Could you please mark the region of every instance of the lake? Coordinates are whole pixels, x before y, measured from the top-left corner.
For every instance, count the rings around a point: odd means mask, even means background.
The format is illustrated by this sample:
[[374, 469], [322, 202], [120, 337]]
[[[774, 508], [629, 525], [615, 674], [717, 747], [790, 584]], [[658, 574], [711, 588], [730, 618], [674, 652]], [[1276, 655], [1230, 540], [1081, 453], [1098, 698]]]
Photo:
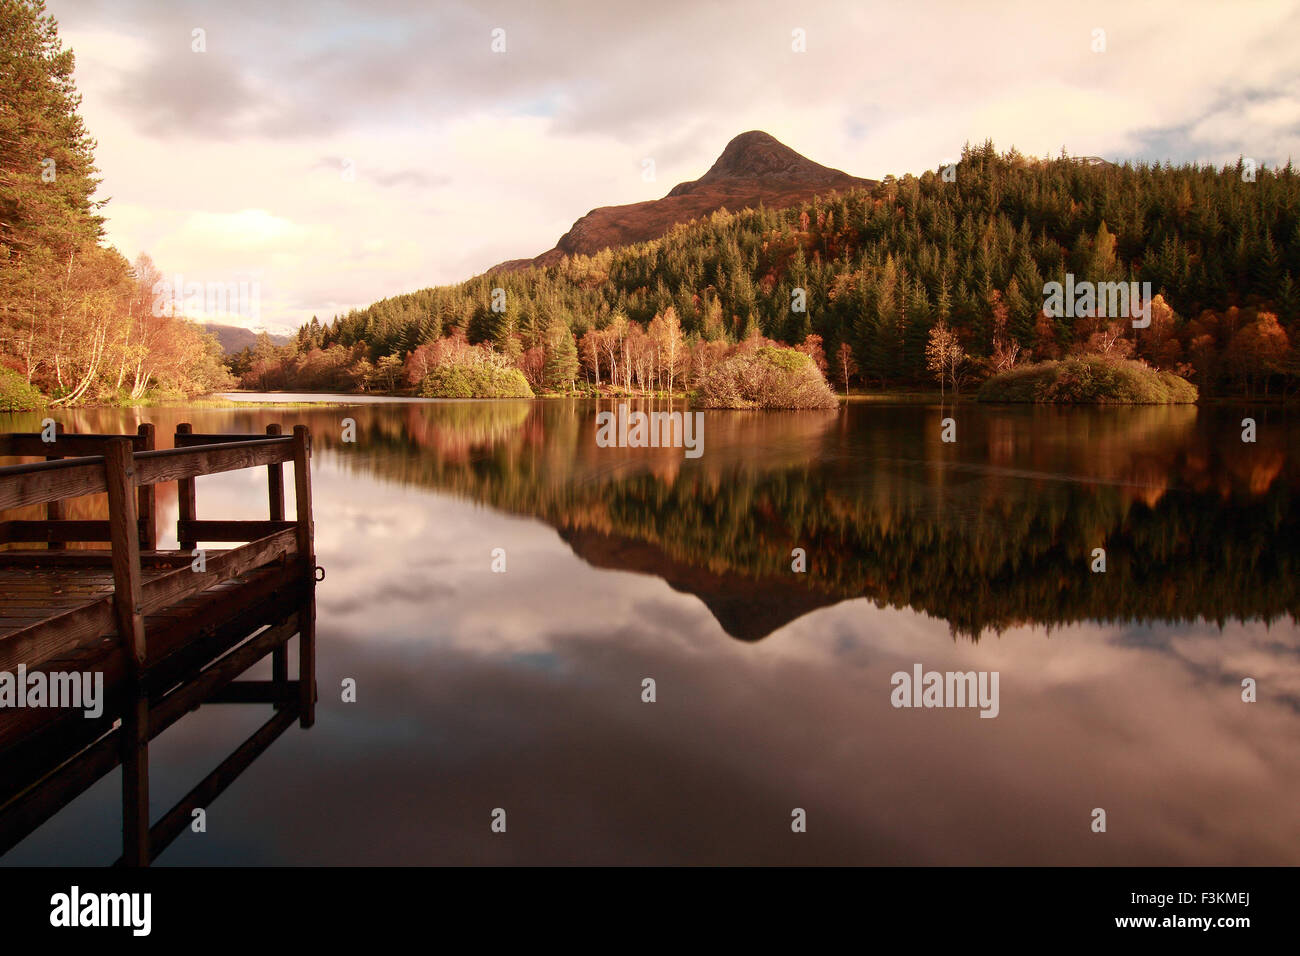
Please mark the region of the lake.
[[[70, 431], [123, 432], [154, 421], [163, 448], [180, 421], [202, 432], [261, 432], [270, 421], [311, 426], [317, 557], [327, 576], [317, 589], [317, 725], [288, 731], [208, 809], [207, 833], [183, 833], [159, 864], [721, 863], [1219, 865], [1300, 863], [1300, 506], [1300, 425], [1294, 412], [1272, 407], [1059, 408], [850, 404], [837, 412], [703, 412], [703, 454], [689, 459], [680, 448], [599, 448], [595, 401], [369, 402], [343, 407], [273, 407], [302, 396], [265, 396], [266, 408], [73, 409], [56, 415]], [[266, 707], [204, 706], [151, 745], [154, 815], [162, 813], [266, 718]], [[99, 864], [121, 851], [115, 771], [4, 857], [3, 864]], [[922, 671], [998, 673], [996, 718], [971, 707], [895, 707], [895, 675]], [[265, 518], [265, 475], [261, 469], [199, 478], [199, 517]], [[160, 547], [175, 547], [176, 487], [159, 486]], [[40, 415], [0, 414], [0, 431], [37, 431]], [[1241, 441], [1244, 416], [1257, 420], [1256, 442]], [[940, 441], [944, 417], [955, 418], [955, 442]], [[491, 832], [495, 809], [506, 810], [507, 832]], [[1242, 701], [1244, 679], [1256, 681], [1257, 702]], [[342, 702], [345, 679], [356, 680], [356, 702]], [[1106, 832], [1092, 831], [1096, 808], [1105, 809]], [[805, 812], [806, 832], [791, 832], [796, 809]], [[343, 442], [345, 417], [355, 420], [355, 442]]]

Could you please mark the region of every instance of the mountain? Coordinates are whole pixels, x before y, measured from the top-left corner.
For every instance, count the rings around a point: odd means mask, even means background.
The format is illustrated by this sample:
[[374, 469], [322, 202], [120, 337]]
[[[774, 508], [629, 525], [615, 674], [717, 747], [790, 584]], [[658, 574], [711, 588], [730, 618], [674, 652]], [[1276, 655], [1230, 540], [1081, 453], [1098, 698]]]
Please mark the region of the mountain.
[[552, 249], [533, 259], [510, 260], [497, 266], [491, 271], [523, 269], [533, 265], [545, 266], [555, 264], [565, 255], [581, 254], [590, 255], [605, 248], [634, 244], [662, 236], [677, 224], [704, 217], [723, 207], [734, 212], [749, 207], [782, 208], [810, 200], [816, 195], [876, 185], [875, 181], [862, 179], [811, 161], [763, 131], [748, 131], [731, 140], [710, 169], [701, 178], [675, 186], [664, 198], [619, 206], [598, 207], [576, 221]]
[[[719, 212], [673, 227], [664, 237], [589, 259], [578, 255], [556, 265], [482, 274], [462, 282], [396, 295], [348, 313], [320, 330], [314, 345], [362, 346], [371, 368], [386, 355], [406, 362], [414, 347], [456, 334], [516, 356], [515, 365], [539, 382], [549, 353], [570, 343], [549, 337], [548, 326], [563, 321], [579, 343], [592, 331], [614, 339], [616, 355], [578, 346], [583, 381], [607, 380], [616, 358], [626, 384], [627, 358], [671, 306], [688, 341], [735, 345], [757, 334], [788, 345], [820, 345], [837, 383], [882, 390], [936, 387], [925, 357], [928, 338], [940, 319], [954, 331], [977, 376], [1018, 345], [1018, 359], [1040, 361], [1116, 347], [1166, 372], [1191, 373], [1202, 397], [1295, 389], [1300, 383], [1300, 179], [1293, 168], [1257, 169], [1254, 183], [1245, 181], [1245, 168], [1099, 163], [1066, 156], [1040, 160], [985, 144], [963, 147], [954, 178], [934, 170], [888, 177], [875, 186], [823, 193], [796, 204]], [[1043, 312], [1048, 286], [1073, 274], [1097, 282], [1151, 282], [1151, 328], [1108, 340], [1121, 316], [1050, 318]], [[812, 178], [804, 159], [749, 133], [708, 174], [659, 201], [676, 206], [749, 181]], [[296, 387], [297, 367], [285, 356], [284, 388]], [[646, 208], [633, 206], [591, 214], [589, 222]], [[506, 296], [508, 311], [493, 311], [498, 289]], [[813, 166], [817, 179], [834, 179], [837, 173]], [[803, 289], [804, 311], [793, 309], [796, 289]]]
[[[215, 335], [223, 350], [228, 356], [242, 351], [246, 347], [251, 347], [255, 345], [259, 332], [236, 326], [213, 323], [203, 323], [203, 330]], [[271, 334], [271, 341], [278, 346], [287, 344], [290, 339], [290, 335], [278, 334]]]
[[580, 558], [597, 568], [640, 573], [659, 577], [676, 591], [693, 595], [704, 603], [725, 632], [735, 638], [748, 642], [758, 641], [811, 611], [839, 603], [847, 598], [811, 589], [794, 575], [758, 578], [731, 571], [718, 571], [674, 559], [655, 544], [629, 537], [576, 528], [558, 528], [560, 536]]

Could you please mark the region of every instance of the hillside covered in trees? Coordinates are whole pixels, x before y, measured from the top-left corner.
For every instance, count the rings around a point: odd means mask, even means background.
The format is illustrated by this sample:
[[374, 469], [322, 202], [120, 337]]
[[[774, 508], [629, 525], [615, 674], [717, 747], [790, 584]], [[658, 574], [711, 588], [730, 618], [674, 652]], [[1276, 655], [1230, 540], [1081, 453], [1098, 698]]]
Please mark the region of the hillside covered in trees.
[[[232, 366], [247, 387], [414, 388], [427, 372], [429, 348], [448, 336], [490, 349], [518, 368], [535, 389], [614, 384], [625, 391], [683, 390], [741, 343], [768, 340], [791, 344], [814, 356], [838, 388], [933, 388], [937, 381], [925, 348], [936, 325], [950, 332], [960, 350], [953, 375], [972, 382], [1023, 363], [1080, 354], [1135, 359], [1190, 378], [1203, 396], [1279, 393], [1295, 387], [1300, 368], [1295, 342], [1300, 308], [1300, 183], [1291, 167], [1257, 170], [1244, 161], [1223, 169], [1033, 159], [986, 144], [964, 148], [959, 164], [782, 209], [726, 210], [675, 228], [662, 239], [565, 259], [551, 266], [489, 272], [462, 283], [391, 297], [323, 324], [314, 319], [282, 350], [266, 342], [238, 357]], [[1050, 318], [1043, 311], [1045, 283], [1064, 281], [1067, 273], [1092, 282], [1149, 281], [1155, 294], [1150, 328], [1094, 317]]]
[[231, 384], [219, 345], [196, 324], [155, 306], [154, 285], [161, 278], [147, 257], [141, 256], [134, 265], [102, 241], [104, 220], [93, 197], [98, 182], [93, 156], [94, 144], [78, 113], [80, 99], [73, 80], [74, 54], [62, 48], [56, 25], [39, 0], [0, 0], [0, 410], [98, 401], [106, 402], [199, 395]]

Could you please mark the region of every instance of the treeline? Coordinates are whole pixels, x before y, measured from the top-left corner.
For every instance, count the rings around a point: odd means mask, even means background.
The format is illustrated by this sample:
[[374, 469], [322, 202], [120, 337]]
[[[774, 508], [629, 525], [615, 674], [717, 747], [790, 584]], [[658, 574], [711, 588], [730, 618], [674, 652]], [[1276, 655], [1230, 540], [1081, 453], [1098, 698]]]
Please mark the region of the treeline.
[[80, 100], [73, 81], [74, 54], [62, 48], [54, 18], [45, 14], [42, 0], [0, 0], [0, 409], [137, 399], [148, 397], [184, 397], [233, 385], [215, 340], [194, 323], [154, 308], [153, 286], [160, 277], [147, 257], [141, 256], [132, 267], [115, 249], [103, 245], [103, 219], [92, 196], [98, 183], [93, 162], [94, 144], [77, 113]]
[[[344, 345], [332, 339], [333, 329], [314, 319], [288, 343], [278, 347], [265, 332], [254, 344], [226, 361], [244, 387], [263, 390], [349, 391], [409, 391], [429, 397], [462, 397], [460, 393], [443, 395], [442, 384], [450, 378], [463, 379], [469, 371], [492, 369], [507, 371], [528, 387], [523, 389], [491, 387], [475, 390], [475, 397], [509, 397], [544, 392], [585, 391], [624, 394], [674, 394], [706, 386], [720, 370], [779, 343], [754, 332], [738, 343], [723, 337], [712, 341], [686, 333], [672, 306], [654, 317], [646, 326], [615, 313], [603, 327], [588, 326], [579, 339], [565, 319], [552, 315], [536, 337], [515, 334], [471, 340], [463, 328], [452, 326], [446, 336], [434, 336], [409, 350], [376, 356], [363, 340]], [[829, 368], [819, 335], [811, 334], [792, 348], [811, 357], [820, 378]]]
[[[832, 381], [849, 381], [884, 388], [934, 384], [924, 356], [930, 330], [941, 322], [951, 328], [981, 375], [1015, 363], [1089, 352], [1130, 356], [1191, 378], [1205, 395], [1295, 387], [1297, 378], [1296, 323], [1300, 316], [1300, 184], [1292, 168], [1255, 170], [1243, 162], [1227, 167], [1092, 164], [1072, 159], [1038, 160], [985, 145], [965, 148], [955, 169], [887, 179], [874, 189], [829, 195], [791, 209], [724, 212], [678, 227], [661, 240], [566, 259], [552, 267], [486, 274], [462, 283], [398, 296], [303, 329], [290, 351], [354, 349], [372, 365], [389, 356], [400, 360], [423, 344], [457, 333], [513, 356], [522, 368], [545, 357], [559, 325], [580, 342], [589, 331], [625, 327], [632, 336], [673, 311], [690, 352], [701, 343], [738, 343], [754, 335], [792, 344], [820, 335]], [[1149, 281], [1166, 307], [1147, 330], [1094, 317], [1049, 318], [1043, 311], [1045, 283], [1063, 281], [1067, 272], [1092, 282]], [[581, 377], [594, 383], [596, 367], [580, 347]]]

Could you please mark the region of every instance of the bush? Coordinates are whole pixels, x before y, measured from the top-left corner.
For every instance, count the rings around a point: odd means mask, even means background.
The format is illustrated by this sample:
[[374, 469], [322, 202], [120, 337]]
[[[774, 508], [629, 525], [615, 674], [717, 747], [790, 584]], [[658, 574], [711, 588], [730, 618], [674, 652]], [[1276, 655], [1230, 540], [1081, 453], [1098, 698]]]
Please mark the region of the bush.
[[429, 371], [421, 383], [419, 393], [422, 397], [435, 398], [533, 398], [533, 392], [523, 374], [515, 368], [504, 368], [485, 363], [438, 366]]
[[732, 354], [704, 372], [699, 381], [694, 403], [703, 408], [748, 409], [802, 409], [838, 407], [838, 400], [812, 358], [806, 354], [792, 349], [773, 346], [763, 346], [751, 351], [742, 350]]
[[0, 367], [0, 411], [14, 411], [27, 410], [44, 407], [47, 401], [40, 391], [27, 383], [25, 377], [7, 368]]
[[977, 394], [978, 400], [985, 402], [1016, 402], [1076, 404], [1183, 404], [1196, 402], [1198, 394], [1195, 386], [1173, 373], [1157, 370], [1137, 361], [1086, 355], [1022, 366], [994, 376], [984, 383]]

